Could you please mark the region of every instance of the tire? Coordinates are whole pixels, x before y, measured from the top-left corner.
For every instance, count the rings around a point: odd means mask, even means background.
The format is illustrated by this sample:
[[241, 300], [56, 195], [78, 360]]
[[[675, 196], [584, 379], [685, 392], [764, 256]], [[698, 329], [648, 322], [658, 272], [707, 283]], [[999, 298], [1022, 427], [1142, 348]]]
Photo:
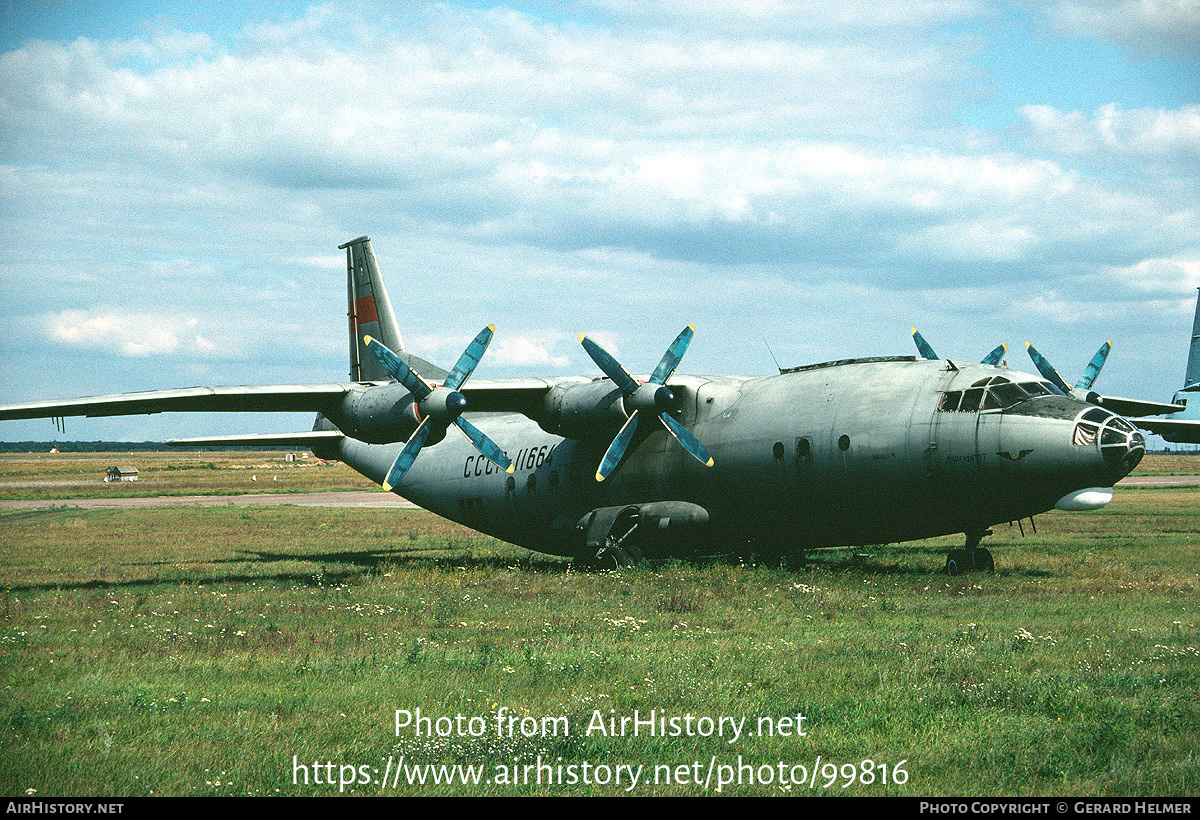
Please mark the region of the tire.
[[989, 550], [980, 548], [973, 551], [971, 558], [975, 569], [990, 572], [994, 572], [995, 567], [993, 558]]

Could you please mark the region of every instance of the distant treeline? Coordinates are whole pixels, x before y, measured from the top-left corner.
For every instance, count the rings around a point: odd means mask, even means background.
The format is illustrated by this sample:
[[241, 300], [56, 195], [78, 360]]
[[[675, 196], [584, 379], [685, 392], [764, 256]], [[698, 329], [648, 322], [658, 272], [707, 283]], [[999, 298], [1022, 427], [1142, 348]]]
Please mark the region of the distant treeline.
[[238, 451], [266, 451], [270, 450], [287, 451], [297, 451], [304, 448], [259, 445], [255, 446], [187, 447], [168, 446], [161, 442], [69, 441], [34, 441], [6, 442], [0, 441], [0, 453], [48, 453], [52, 448], [61, 453], [150, 451], [151, 452]]

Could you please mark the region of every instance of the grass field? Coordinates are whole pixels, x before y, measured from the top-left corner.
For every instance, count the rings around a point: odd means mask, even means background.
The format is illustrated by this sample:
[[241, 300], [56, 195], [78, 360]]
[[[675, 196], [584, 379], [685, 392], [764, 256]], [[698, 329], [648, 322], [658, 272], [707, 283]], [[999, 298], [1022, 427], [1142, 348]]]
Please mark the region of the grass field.
[[[323, 462], [310, 456], [288, 463], [282, 451], [206, 452], [171, 450], [166, 452], [106, 453], [40, 453], [0, 455], [0, 499], [53, 499], [210, 494], [281, 493], [371, 489], [376, 486], [340, 462]], [[133, 465], [140, 471], [137, 482], [104, 483], [105, 471], [109, 465]]]
[[[950, 538], [819, 554], [799, 571], [727, 561], [649, 564], [619, 573], [587, 573], [473, 533], [421, 511], [222, 506], [87, 511], [62, 507], [0, 514], [4, 622], [0, 637], [0, 794], [36, 795], [548, 794], [725, 794], [1094, 795], [1200, 795], [1200, 488], [1124, 490], [1101, 512], [1038, 516], [1036, 534], [1002, 526], [985, 542], [997, 557], [997, 573], [947, 578], [941, 571]], [[605, 736], [593, 720], [634, 716], [678, 717], [676, 736]], [[479, 766], [479, 785], [431, 783], [441, 772], [420, 765]], [[479, 717], [477, 722], [432, 722], [420, 737], [409, 724], [396, 732], [396, 709], [432, 718]], [[218, 489], [235, 482], [233, 467], [209, 470]], [[726, 734], [702, 736], [708, 718]]]

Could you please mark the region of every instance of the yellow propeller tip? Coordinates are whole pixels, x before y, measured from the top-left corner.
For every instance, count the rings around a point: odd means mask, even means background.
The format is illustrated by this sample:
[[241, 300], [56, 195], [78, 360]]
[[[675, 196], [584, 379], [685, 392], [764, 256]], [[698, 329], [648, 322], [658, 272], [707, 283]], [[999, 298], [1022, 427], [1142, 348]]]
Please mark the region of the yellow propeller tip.
[[580, 342], [582, 342], [586, 336], [586, 334], [582, 332], [578, 334], [578, 338]]
[[708, 467], [712, 467], [715, 463], [713, 459], [711, 457], [704, 466]]
[[364, 344], [370, 345], [373, 340], [373, 338], [369, 335], [364, 335], [363, 340], [364, 338]]
[[914, 327], [911, 328], [911, 333], [915, 335], [917, 333], [917, 329]]
[[515, 471], [515, 465], [510, 464], [508, 468], [504, 471], [508, 474], [513, 474]]
[[1031, 343], [1026, 341], [1025, 346], [1028, 350], [1029, 347], [1031, 347]]
[[694, 331], [695, 329], [695, 324], [693, 323], [689, 323], [687, 327], [688, 327], [689, 330]]
[[386, 481], [382, 483], [382, 487], [384, 491], [389, 492], [391, 491], [392, 487], [392, 486], [387, 483], [386, 484]]
[[597, 482], [601, 482], [605, 480], [603, 475], [599, 472], [597, 472], [595, 476]]
[[495, 331], [495, 327], [494, 323], [487, 326], [487, 330], [493, 332]]

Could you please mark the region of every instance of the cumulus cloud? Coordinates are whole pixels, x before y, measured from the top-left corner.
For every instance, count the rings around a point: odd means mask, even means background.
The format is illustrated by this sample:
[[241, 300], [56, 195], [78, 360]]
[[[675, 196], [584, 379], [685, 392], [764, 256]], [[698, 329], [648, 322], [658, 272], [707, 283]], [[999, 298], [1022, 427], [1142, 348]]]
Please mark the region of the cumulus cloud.
[[[345, 370], [344, 261], [331, 247], [358, 234], [371, 233], [409, 348], [442, 366], [451, 364], [478, 328], [495, 321], [500, 330], [485, 363], [490, 376], [564, 369], [593, 372], [573, 333], [587, 330], [633, 369], [652, 367], [668, 341], [690, 320], [700, 323], [690, 365], [710, 353], [708, 369], [744, 371], [747, 358], [770, 367], [759, 333], [790, 363], [876, 352], [895, 324], [899, 343], [924, 312], [961, 335], [962, 348], [986, 350], [1009, 324], [1037, 319], [1066, 334], [1073, 302], [1130, 331], [1143, 291], [1123, 280], [1155, 282], [1152, 298], [1185, 286], [1197, 251], [1197, 106], [1051, 105], [1027, 95], [1012, 133], [964, 127], [958, 116], [996, 82], [972, 58], [1007, 12], [980, 0], [923, 0], [904, 4], [748, 1], [728, 4], [596, 0], [553, 10], [426, 4], [370, 16], [333, 2], [289, 18], [270, 6], [232, 36], [167, 25], [120, 37], [25, 41], [0, 57], [0, 177], [6, 318], [36, 317], [56, 344], [142, 359], [240, 357], [251, 380], [324, 381]], [[1099, 20], [1097, 3], [1076, 0], [1047, 7], [1058, 32], [1125, 40], [1171, 24], [1190, 32], [1188, 4], [1131, 3], [1120, 23]], [[748, 327], [756, 353], [742, 352]]]
[[1048, 5], [1045, 12], [1060, 28], [1073, 34], [1114, 40], [1144, 55], [1173, 55], [1200, 56], [1200, 5], [1193, 0], [1124, 0], [1118, 3], [1107, 0], [1062, 0]]
[[1122, 156], [1187, 163], [1194, 169], [1200, 161], [1200, 105], [1188, 105], [1174, 110], [1151, 108], [1127, 110], [1115, 103], [1099, 107], [1089, 116], [1078, 111], [1065, 112], [1047, 105], [1022, 106], [1018, 112], [1035, 135], [1057, 151], [1065, 154]]
[[135, 357], [182, 353], [186, 355], [198, 353], [212, 353], [216, 348], [214, 344], [197, 331], [199, 321], [192, 317], [186, 317], [116, 312], [101, 313], [75, 310], [67, 310], [46, 318], [45, 327], [49, 337], [58, 343], [72, 347], [118, 353]]

